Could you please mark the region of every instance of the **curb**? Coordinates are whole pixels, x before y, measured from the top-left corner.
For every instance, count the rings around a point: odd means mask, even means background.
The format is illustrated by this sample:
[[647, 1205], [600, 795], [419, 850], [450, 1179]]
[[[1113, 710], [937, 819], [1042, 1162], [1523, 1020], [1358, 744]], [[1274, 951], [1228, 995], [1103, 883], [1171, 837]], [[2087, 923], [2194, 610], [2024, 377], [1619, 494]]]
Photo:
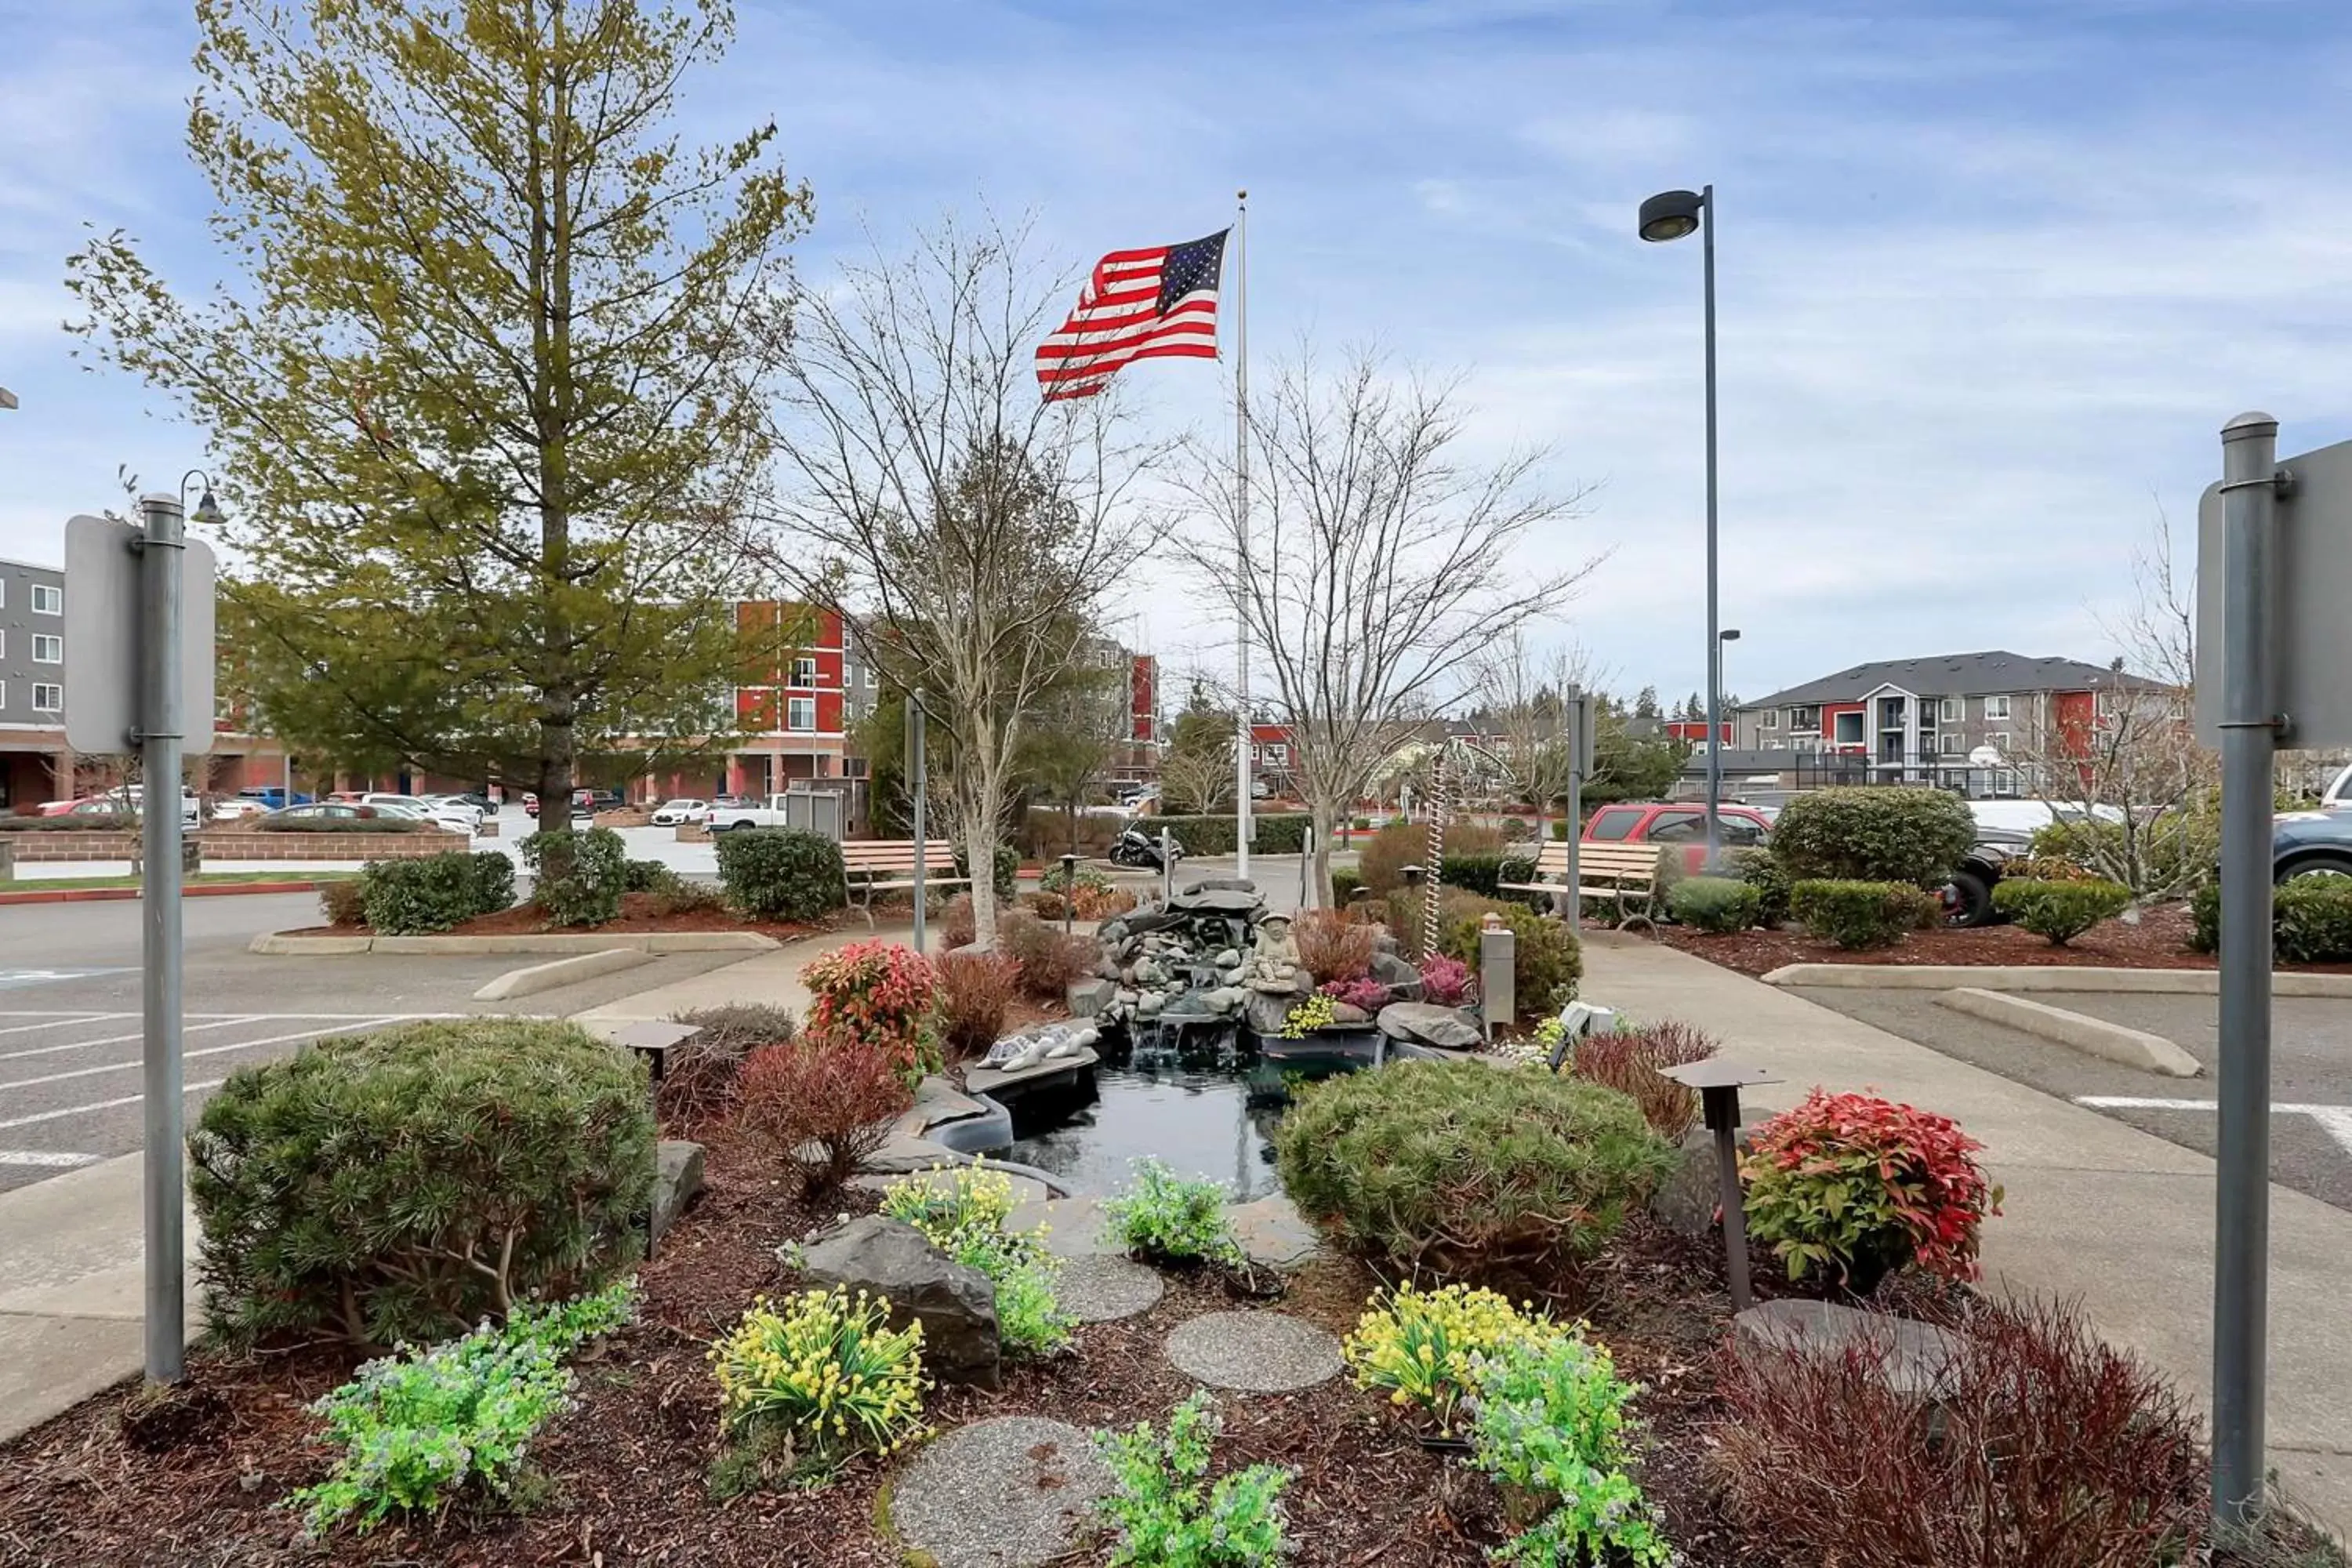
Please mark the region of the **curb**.
[[[143, 889], [137, 888], [107, 888], [103, 889], [68, 889], [51, 891], [33, 889], [0, 892], [0, 907], [34, 904], [131, 900], [142, 898]], [[226, 897], [318, 891], [323, 884], [309, 880], [295, 881], [184, 886], [183, 898]]]
[[[1978, 988], [2005, 992], [2074, 992], [2218, 995], [2220, 971], [2204, 969], [2141, 969], [2082, 965], [1925, 965], [1801, 963], [1772, 970], [1759, 978], [1773, 986], [1869, 989], [1935, 989]], [[2271, 979], [2274, 996], [2352, 998], [2352, 974], [2276, 971]]]
[[340, 956], [367, 952], [412, 955], [466, 956], [516, 954], [573, 955], [622, 950], [654, 955], [690, 952], [738, 952], [749, 953], [773, 950], [782, 945], [772, 938], [749, 931], [689, 931], [657, 933], [542, 932], [475, 936], [451, 935], [394, 936], [261, 933], [250, 941], [249, 952], [278, 956]]
[[1961, 1013], [2019, 1030], [2121, 1065], [2169, 1077], [2190, 1078], [2201, 1075], [2201, 1065], [2175, 1042], [2159, 1036], [2038, 1002], [1970, 986], [1943, 992], [1935, 998], [1937, 1004]]
[[610, 948], [552, 960], [505, 972], [473, 993], [473, 999], [488, 1001], [524, 996], [653, 962], [656, 955], [649, 950], [634, 948]]

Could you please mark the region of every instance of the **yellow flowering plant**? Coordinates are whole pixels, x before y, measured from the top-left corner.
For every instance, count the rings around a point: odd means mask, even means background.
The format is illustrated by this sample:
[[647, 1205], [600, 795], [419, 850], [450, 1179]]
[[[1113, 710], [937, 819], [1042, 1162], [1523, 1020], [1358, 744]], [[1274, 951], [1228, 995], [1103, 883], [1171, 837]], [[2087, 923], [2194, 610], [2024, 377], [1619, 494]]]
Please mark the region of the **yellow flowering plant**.
[[1424, 1293], [1409, 1283], [1372, 1297], [1355, 1331], [1343, 1342], [1343, 1353], [1359, 1388], [1387, 1392], [1393, 1405], [1417, 1407], [1433, 1416], [1441, 1431], [1451, 1433], [1457, 1406], [1465, 1396], [1475, 1393], [1478, 1361], [1515, 1346], [1538, 1347], [1565, 1331], [1547, 1315], [1534, 1311], [1531, 1301], [1521, 1308], [1496, 1291], [1454, 1284]]
[[722, 1418], [730, 1435], [761, 1444], [786, 1443], [799, 1461], [823, 1471], [862, 1451], [886, 1456], [925, 1435], [920, 1321], [896, 1331], [887, 1328], [887, 1303], [861, 1290], [854, 1297], [838, 1287], [801, 1292], [772, 1308], [765, 1297], [757, 1298], [736, 1328], [709, 1352], [722, 1395]]

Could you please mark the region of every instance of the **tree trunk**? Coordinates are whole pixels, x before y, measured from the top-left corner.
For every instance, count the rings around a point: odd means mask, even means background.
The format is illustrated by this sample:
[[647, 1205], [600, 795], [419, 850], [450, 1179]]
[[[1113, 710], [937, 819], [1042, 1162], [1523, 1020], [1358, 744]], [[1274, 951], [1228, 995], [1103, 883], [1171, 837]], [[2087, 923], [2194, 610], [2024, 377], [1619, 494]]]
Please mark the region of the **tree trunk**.
[[1337, 821], [1331, 803], [1318, 796], [1310, 802], [1309, 808], [1311, 843], [1307, 847], [1310, 856], [1311, 872], [1307, 885], [1309, 908], [1336, 908], [1331, 881], [1330, 846]]

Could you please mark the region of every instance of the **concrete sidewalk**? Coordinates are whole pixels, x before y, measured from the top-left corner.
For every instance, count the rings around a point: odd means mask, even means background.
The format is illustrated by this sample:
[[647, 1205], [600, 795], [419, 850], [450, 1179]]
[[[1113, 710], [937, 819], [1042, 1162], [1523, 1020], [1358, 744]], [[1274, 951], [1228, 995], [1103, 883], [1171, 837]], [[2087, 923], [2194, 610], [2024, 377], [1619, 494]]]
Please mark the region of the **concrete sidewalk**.
[[[0, 1441], [10, 1439], [126, 1376], [137, 1374], [143, 1366], [143, 1250], [141, 1212], [142, 1155], [134, 1152], [0, 1194]], [[194, 1267], [198, 1233], [192, 1212], [186, 1225], [188, 1327], [192, 1342], [202, 1323]]]
[[669, 1019], [688, 1011], [736, 1004], [777, 1005], [804, 1018], [813, 998], [798, 978], [801, 968], [821, 954], [847, 944], [878, 938], [899, 942], [911, 942], [911, 925], [884, 923], [870, 933], [859, 921], [845, 929], [792, 942], [745, 960], [630, 995], [572, 1016], [572, 1020], [593, 1029], [602, 1026]]
[[[1704, 961], [1635, 937], [1587, 932], [1583, 995], [1641, 1018], [1678, 1018], [1718, 1037], [1726, 1058], [1771, 1070], [1786, 1081], [1748, 1092], [1745, 1102], [1768, 1111], [1791, 1105], [1815, 1086], [1874, 1091], [1951, 1117], [1983, 1143], [1988, 1172], [2007, 1188], [2003, 1215], [1985, 1226], [1982, 1257], [1989, 1286], [2078, 1300], [2108, 1339], [2137, 1352], [2204, 1407], [2210, 1394], [2214, 1173], [2211, 1159]], [[2272, 1184], [2268, 1428], [2269, 1459], [2286, 1495], [2343, 1541], [2352, 1532], [2352, 1215], [2275, 1184]]]

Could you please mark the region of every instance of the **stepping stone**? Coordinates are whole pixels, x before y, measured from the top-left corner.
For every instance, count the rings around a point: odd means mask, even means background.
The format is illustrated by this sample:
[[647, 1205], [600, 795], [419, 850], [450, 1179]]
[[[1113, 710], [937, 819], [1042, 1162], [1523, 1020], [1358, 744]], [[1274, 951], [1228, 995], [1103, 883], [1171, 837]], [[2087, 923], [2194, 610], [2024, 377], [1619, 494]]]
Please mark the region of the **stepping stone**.
[[1124, 1249], [1107, 1236], [1099, 1199], [1084, 1196], [1018, 1203], [1004, 1223], [1008, 1231], [1028, 1231], [1042, 1225], [1049, 1227], [1045, 1248], [1055, 1256], [1066, 1258], [1123, 1255]]
[[1853, 1348], [1873, 1358], [1876, 1373], [1892, 1391], [1909, 1399], [1930, 1400], [1941, 1391], [1949, 1367], [1965, 1352], [1959, 1339], [1939, 1327], [1881, 1312], [1867, 1312], [1835, 1303], [1804, 1299], [1778, 1299], [1756, 1305], [1734, 1317], [1735, 1332], [1740, 1342], [1801, 1358], [1837, 1363]]
[[1101, 1322], [1139, 1315], [1157, 1304], [1164, 1293], [1164, 1282], [1156, 1270], [1121, 1257], [1090, 1256], [1065, 1260], [1055, 1289], [1056, 1300], [1061, 1309], [1080, 1323]]
[[1031, 1568], [1064, 1559], [1091, 1514], [1091, 1504], [1114, 1486], [1082, 1428], [1049, 1419], [1014, 1415], [986, 1421], [954, 1430], [927, 1446], [899, 1475], [888, 1497], [889, 1523], [908, 1547], [940, 1568]]
[[1209, 1386], [1248, 1392], [1276, 1393], [1309, 1387], [1331, 1378], [1342, 1369], [1339, 1340], [1321, 1328], [1274, 1310], [1213, 1312], [1187, 1321], [1171, 1333], [1165, 1347], [1169, 1359], [1181, 1372]]
[[1230, 1206], [1227, 1213], [1235, 1235], [1253, 1264], [1280, 1271], [1292, 1271], [1307, 1264], [1320, 1248], [1320, 1237], [1303, 1218], [1287, 1197], [1277, 1193], [1251, 1203]]

